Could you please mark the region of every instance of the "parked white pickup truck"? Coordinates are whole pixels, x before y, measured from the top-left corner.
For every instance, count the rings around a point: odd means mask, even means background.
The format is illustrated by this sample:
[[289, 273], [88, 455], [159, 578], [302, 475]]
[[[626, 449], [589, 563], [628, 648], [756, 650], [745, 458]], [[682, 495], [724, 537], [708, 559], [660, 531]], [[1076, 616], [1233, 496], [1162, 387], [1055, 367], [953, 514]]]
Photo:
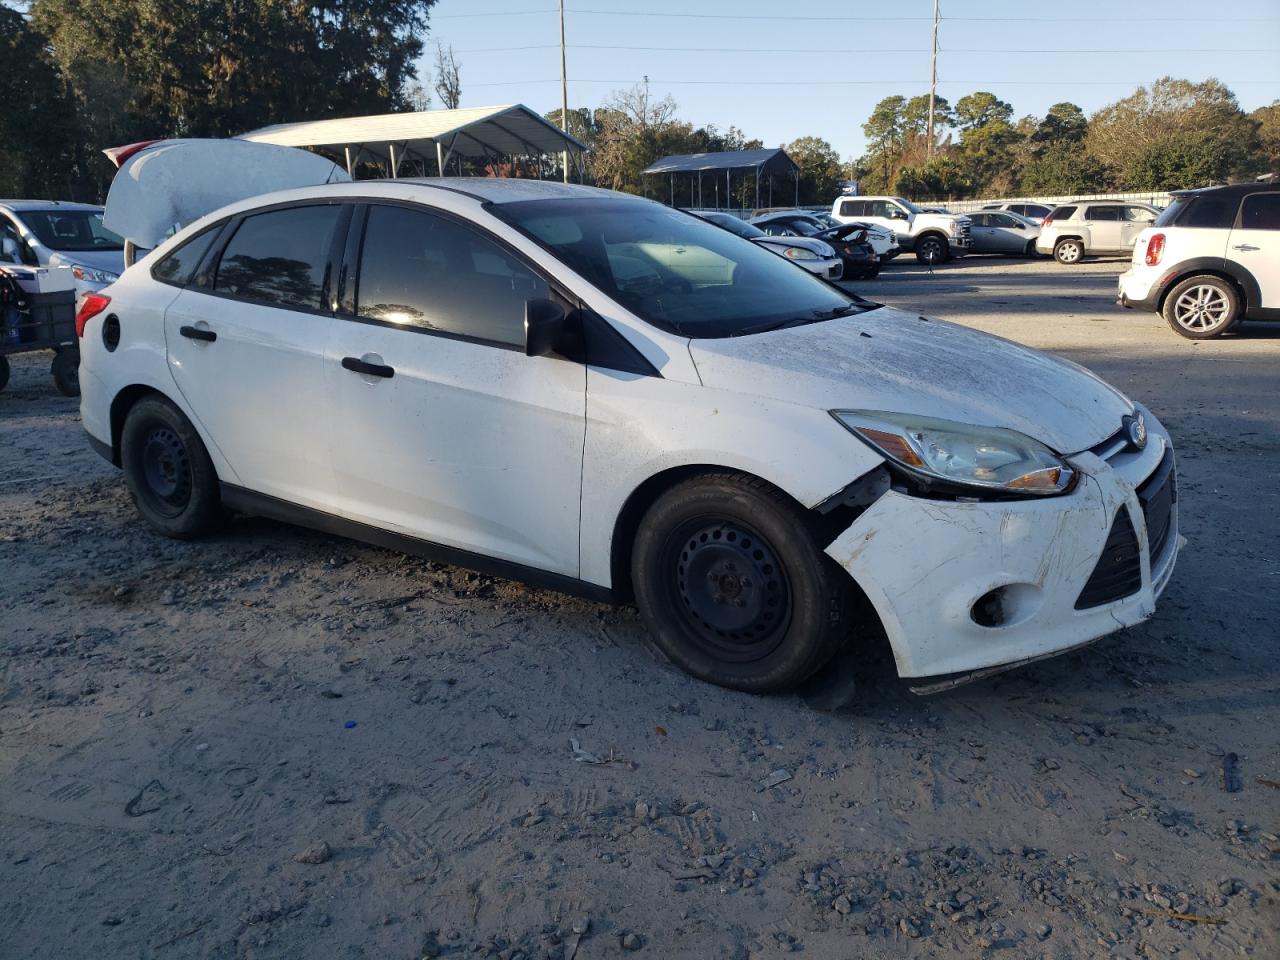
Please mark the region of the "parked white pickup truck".
[[969, 252], [971, 220], [961, 215], [927, 213], [902, 197], [879, 196], [875, 197], [839, 197], [834, 201], [831, 216], [842, 222], [868, 222], [894, 231], [902, 248], [914, 251], [919, 262], [929, 264], [941, 263], [952, 257], [963, 256]]

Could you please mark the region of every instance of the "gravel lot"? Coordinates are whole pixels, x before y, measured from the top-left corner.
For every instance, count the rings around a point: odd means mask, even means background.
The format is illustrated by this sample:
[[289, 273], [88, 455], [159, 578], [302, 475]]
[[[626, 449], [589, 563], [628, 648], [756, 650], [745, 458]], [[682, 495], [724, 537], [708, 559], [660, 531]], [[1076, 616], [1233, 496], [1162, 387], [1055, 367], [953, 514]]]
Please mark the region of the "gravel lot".
[[[43, 354], [18, 357], [0, 415], [0, 958], [417, 958], [425, 956], [574, 957], [769, 957], [799, 950], [812, 957], [1275, 957], [1280, 955], [1280, 640], [1279, 328], [1253, 327], [1230, 339], [1195, 344], [1175, 336], [1159, 318], [1113, 306], [1118, 261], [1063, 268], [1053, 263], [974, 258], [934, 271], [898, 262], [862, 293], [1050, 350], [1095, 369], [1161, 416], [1179, 444], [1183, 532], [1190, 541], [1155, 619], [1085, 650], [924, 700], [909, 693], [882, 655], [867, 655], [855, 708], [834, 715], [811, 710], [799, 696], [756, 698], [701, 685], [659, 661], [632, 610], [608, 608], [272, 523], [240, 519], [214, 539], [188, 544], [160, 540], [141, 524], [116, 473], [85, 446], [74, 402], [54, 393]], [[1224, 766], [1241, 788], [1224, 790]]]

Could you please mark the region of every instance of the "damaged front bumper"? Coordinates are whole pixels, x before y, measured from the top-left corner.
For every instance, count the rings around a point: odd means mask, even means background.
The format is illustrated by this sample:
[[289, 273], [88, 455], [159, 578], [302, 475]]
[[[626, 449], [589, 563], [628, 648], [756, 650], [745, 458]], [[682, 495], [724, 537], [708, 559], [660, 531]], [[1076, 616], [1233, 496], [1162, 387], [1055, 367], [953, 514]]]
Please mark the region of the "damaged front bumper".
[[[1036, 500], [970, 501], [929, 500], [893, 490], [878, 498], [825, 551], [851, 574], [874, 606], [887, 633], [901, 678], [937, 677], [1011, 666], [1060, 653], [1149, 618], [1171, 575], [1180, 545], [1173, 453], [1167, 432], [1147, 411], [1148, 441], [1143, 450], [1128, 448], [1086, 452], [1069, 458], [1082, 477], [1070, 495]], [[932, 686], [942, 689], [967, 676]]]

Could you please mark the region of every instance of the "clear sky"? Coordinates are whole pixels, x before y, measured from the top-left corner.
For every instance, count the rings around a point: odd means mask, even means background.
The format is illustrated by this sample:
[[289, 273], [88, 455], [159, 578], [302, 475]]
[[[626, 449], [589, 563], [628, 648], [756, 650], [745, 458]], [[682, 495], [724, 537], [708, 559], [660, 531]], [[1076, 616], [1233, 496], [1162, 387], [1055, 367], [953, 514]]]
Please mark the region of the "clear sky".
[[[649, 78], [652, 93], [674, 97], [681, 118], [697, 125], [736, 126], [771, 147], [808, 134], [824, 137], [847, 159], [860, 155], [865, 145], [860, 126], [883, 96], [928, 93], [933, 0], [889, 0], [793, 4], [763, 0], [565, 0], [570, 107], [599, 105], [611, 92]], [[1159, 2], [1080, 0], [1070, 5], [1037, 0], [941, 0], [938, 93], [953, 102], [972, 90], [987, 89], [1013, 105], [1016, 115], [1041, 114], [1053, 103], [1070, 99], [1088, 112], [1131, 93], [1137, 85], [1167, 75], [1196, 80], [1215, 77], [1227, 83], [1247, 111], [1280, 98], [1280, 0], [1163, 0]], [[557, 0], [438, 0], [430, 15], [430, 34], [419, 74], [429, 74], [436, 39], [452, 45], [461, 65], [462, 107], [521, 102], [543, 113], [560, 106]]]

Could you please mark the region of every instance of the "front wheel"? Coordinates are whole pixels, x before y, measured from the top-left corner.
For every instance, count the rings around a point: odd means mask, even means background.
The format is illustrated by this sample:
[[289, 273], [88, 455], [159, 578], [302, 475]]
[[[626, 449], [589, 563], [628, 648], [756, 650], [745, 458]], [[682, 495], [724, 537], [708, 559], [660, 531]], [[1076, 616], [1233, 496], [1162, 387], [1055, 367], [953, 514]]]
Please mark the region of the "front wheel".
[[149, 396], [138, 401], [128, 412], [121, 434], [121, 461], [127, 485], [139, 511], [150, 524], [165, 535], [180, 539], [191, 539], [215, 529], [222, 517], [218, 479], [204, 444], [188, 419], [170, 401], [158, 396]]
[[921, 264], [932, 265], [943, 263], [948, 259], [949, 251], [947, 243], [939, 237], [927, 236], [917, 242], [915, 249], [917, 259]]
[[1234, 287], [1227, 281], [1215, 276], [1205, 275], [1188, 278], [1176, 285], [1166, 297], [1162, 311], [1166, 320], [1175, 332], [1188, 339], [1199, 340], [1214, 338], [1230, 330], [1240, 319], [1240, 298]]
[[1069, 238], [1058, 241], [1054, 248], [1054, 256], [1057, 262], [1066, 265], [1074, 265], [1083, 259], [1085, 252], [1083, 244], [1079, 239]]
[[823, 553], [802, 510], [777, 489], [758, 479], [729, 472], [693, 478], [667, 491], [651, 507], [640, 525], [633, 552], [632, 574], [638, 608], [657, 645], [676, 664], [695, 677], [723, 686], [751, 692], [770, 692], [795, 686], [823, 666], [848, 638], [851, 614], [851, 588], [846, 575]]

